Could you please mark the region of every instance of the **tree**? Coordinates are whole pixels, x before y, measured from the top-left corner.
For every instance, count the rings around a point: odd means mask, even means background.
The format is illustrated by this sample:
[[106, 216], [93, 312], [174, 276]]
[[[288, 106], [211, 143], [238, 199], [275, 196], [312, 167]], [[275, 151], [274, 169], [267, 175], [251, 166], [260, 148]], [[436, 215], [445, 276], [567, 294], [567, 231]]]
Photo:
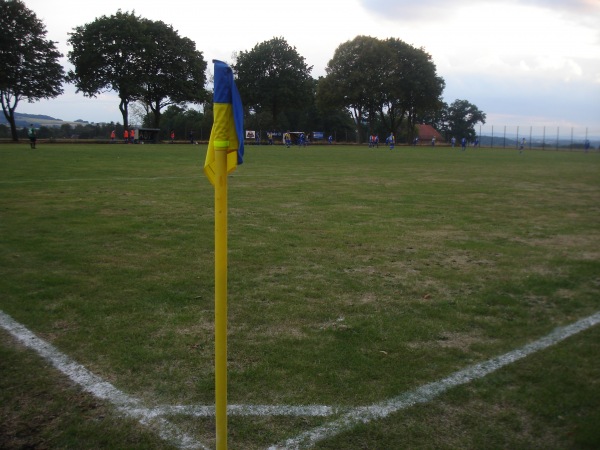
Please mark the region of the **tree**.
[[363, 125], [367, 120], [375, 118], [376, 104], [376, 97], [381, 98], [383, 75], [380, 70], [383, 70], [386, 50], [378, 39], [365, 36], [358, 36], [351, 41], [347, 41], [336, 48], [333, 58], [328, 63], [326, 70], [327, 75], [319, 81], [317, 92], [318, 104], [320, 109], [333, 108], [346, 108], [350, 110], [358, 132], [357, 137], [358, 142], [364, 142], [364, 129]]
[[86, 25], [77, 27], [68, 40], [73, 49], [68, 56], [75, 69], [69, 72], [69, 78], [84, 95], [92, 97], [106, 91], [112, 90], [118, 93], [120, 100], [119, 108], [123, 117], [124, 127], [129, 128], [129, 106], [139, 99], [152, 115], [152, 126], [159, 128], [162, 109], [170, 105], [188, 102], [200, 103], [208, 97], [204, 87], [206, 80], [206, 63], [201, 52], [197, 51], [194, 42], [187, 38], [182, 38], [171, 26], [159, 21], [153, 21], [119, 10], [114, 16], [103, 16]]
[[460, 100], [456, 99], [450, 106], [448, 106], [444, 115], [445, 119], [444, 130], [448, 136], [454, 136], [460, 139], [464, 137], [469, 141], [474, 141], [477, 134], [474, 128], [478, 121], [485, 125], [486, 114], [478, 109], [475, 105], [465, 100]]
[[171, 105], [165, 109], [165, 111], [162, 116], [161, 127], [161, 131], [165, 136], [169, 136], [171, 131], [174, 131], [177, 140], [188, 139], [190, 130], [194, 133], [194, 138], [198, 140], [204, 140], [209, 138], [212, 125], [212, 109], [210, 114], [207, 112], [202, 112], [195, 109], [183, 107], [176, 105]]
[[73, 64], [74, 70], [69, 71], [68, 76], [69, 81], [74, 83], [78, 92], [82, 92], [86, 97], [96, 97], [98, 94], [112, 90], [118, 93], [120, 100], [119, 109], [122, 115], [124, 128], [129, 128], [128, 117], [128, 104], [141, 96], [141, 82], [144, 78], [144, 63], [143, 48], [139, 43], [145, 39], [141, 20], [135, 14], [119, 10], [116, 14], [109, 17], [103, 16], [88, 24], [75, 28], [68, 41], [73, 49], [68, 54], [69, 61]]
[[170, 105], [181, 104], [186, 102], [199, 103], [207, 99], [208, 95], [205, 89], [207, 64], [201, 52], [196, 50], [195, 44], [191, 39], [180, 37], [171, 26], [159, 21], [143, 20], [147, 40], [143, 51], [144, 57], [145, 78], [142, 87], [142, 100], [147, 104], [153, 115], [153, 127], [160, 128], [161, 109]]
[[423, 111], [439, 111], [443, 105], [441, 98], [445, 84], [443, 78], [437, 76], [436, 67], [432, 60], [432, 57], [421, 48], [416, 48], [397, 39], [391, 38], [384, 42], [391, 49], [390, 68], [384, 84], [385, 90], [384, 98], [385, 102], [380, 112], [382, 120], [392, 130], [397, 132], [403, 120], [406, 124], [406, 131], [405, 136], [408, 142], [412, 141], [417, 119]]
[[307, 105], [311, 94], [311, 76], [312, 66], [306, 66], [305, 58], [299, 55], [295, 47], [291, 47], [283, 38], [274, 38], [256, 45], [251, 51], [243, 51], [238, 54], [234, 70], [237, 76], [236, 83], [245, 106], [257, 113], [269, 111], [272, 117], [271, 127], [277, 127], [280, 121], [280, 114], [288, 114]]
[[62, 84], [65, 78], [63, 67], [59, 64], [58, 59], [63, 56], [55, 47], [55, 42], [46, 39], [46, 30], [44, 25], [30, 9], [20, 0], [0, 0], [0, 24], [2, 31], [0, 36], [0, 99], [4, 115], [9, 123], [13, 141], [18, 141], [18, 132], [15, 122], [15, 111], [20, 101], [25, 100], [32, 103], [41, 99], [54, 98], [63, 93]]
[[421, 49], [417, 49], [397, 39], [389, 39], [382, 41], [376, 38], [364, 36], [358, 36], [351, 41], [341, 44], [336, 50], [326, 69], [327, 75], [319, 84], [318, 94], [320, 107], [347, 107], [352, 113], [359, 133], [358, 140], [362, 143], [365, 129], [364, 124], [368, 124], [369, 132], [374, 132], [377, 127], [383, 127], [385, 133], [398, 132], [402, 123], [407, 122], [409, 133], [412, 129], [417, 111], [436, 105], [440, 107], [439, 99], [443, 90], [444, 82], [442, 78], [437, 76], [435, 67], [429, 55]]
[[315, 95], [315, 109], [319, 119], [320, 126], [318, 129], [326, 132], [328, 134], [335, 135], [335, 140], [338, 140], [338, 135], [347, 137], [349, 132], [354, 138], [356, 128], [354, 119], [349, 110], [343, 106], [329, 104], [319, 92], [324, 81], [324, 77], [320, 77], [316, 80]]

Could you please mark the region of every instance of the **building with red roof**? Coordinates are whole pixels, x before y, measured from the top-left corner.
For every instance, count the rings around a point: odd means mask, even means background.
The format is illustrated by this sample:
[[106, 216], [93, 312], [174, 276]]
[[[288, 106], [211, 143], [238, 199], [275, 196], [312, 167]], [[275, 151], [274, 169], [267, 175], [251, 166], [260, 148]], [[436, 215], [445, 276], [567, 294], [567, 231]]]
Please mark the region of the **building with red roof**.
[[419, 142], [422, 144], [430, 144], [433, 137], [435, 137], [436, 142], [443, 142], [444, 140], [441, 134], [430, 125], [424, 124], [417, 125]]

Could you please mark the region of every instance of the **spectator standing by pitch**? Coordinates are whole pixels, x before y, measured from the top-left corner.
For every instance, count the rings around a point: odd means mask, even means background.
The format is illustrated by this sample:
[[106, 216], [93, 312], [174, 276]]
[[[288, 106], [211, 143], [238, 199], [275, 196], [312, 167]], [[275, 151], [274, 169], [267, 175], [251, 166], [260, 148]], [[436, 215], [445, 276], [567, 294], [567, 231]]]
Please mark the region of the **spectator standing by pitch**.
[[32, 149], [36, 149], [36, 140], [37, 140], [35, 128], [34, 128], [33, 124], [30, 124], [30, 128], [28, 130], [28, 137], [30, 141], [30, 148]]

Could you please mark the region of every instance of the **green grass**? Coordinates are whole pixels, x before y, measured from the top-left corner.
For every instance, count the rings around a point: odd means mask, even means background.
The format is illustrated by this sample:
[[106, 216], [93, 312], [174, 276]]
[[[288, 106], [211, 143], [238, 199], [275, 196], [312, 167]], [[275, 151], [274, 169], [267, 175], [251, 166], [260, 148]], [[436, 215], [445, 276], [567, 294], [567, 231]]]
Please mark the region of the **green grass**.
[[82, 392], [67, 381], [65, 377], [54, 372], [35, 354], [23, 350], [2, 333], [0, 339], [0, 448], [5, 449], [53, 448], [76, 449], [109, 448], [121, 448], [145, 450], [171, 448], [157, 436], [134, 421], [116, 415], [110, 406]]
[[[237, 404], [318, 404], [356, 406], [377, 402], [441, 378], [457, 370], [511, 350], [600, 309], [600, 160], [597, 154], [486, 149], [468, 151], [405, 147], [390, 150], [348, 146], [314, 146], [304, 150], [249, 146], [244, 164], [229, 179], [229, 402]], [[149, 404], [214, 404], [213, 333], [213, 189], [202, 174], [205, 145], [39, 145], [36, 151], [22, 145], [0, 145], [0, 309], [100, 376]], [[597, 330], [592, 330], [466, 387], [453, 390], [432, 403], [407, 410], [322, 443], [323, 448], [587, 448], [600, 445], [600, 435], [591, 424], [598, 421], [598, 406], [586, 406], [576, 413], [579, 403], [600, 400]], [[321, 423], [322, 419], [230, 418], [231, 448], [261, 448]], [[214, 439], [211, 420], [175, 419], [207, 443]], [[53, 447], [71, 447], [54, 434]], [[36, 362], [21, 354], [23, 370]], [[114, 447], [100, 442], [81, 447]]]

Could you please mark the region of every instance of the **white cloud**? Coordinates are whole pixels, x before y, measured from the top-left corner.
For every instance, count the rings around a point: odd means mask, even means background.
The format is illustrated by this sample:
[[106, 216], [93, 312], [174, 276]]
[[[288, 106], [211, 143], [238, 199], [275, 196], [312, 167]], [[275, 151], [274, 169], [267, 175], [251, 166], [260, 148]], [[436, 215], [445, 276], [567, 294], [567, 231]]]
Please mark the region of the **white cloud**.
[[378, 17], [389, 21], [402, 22], [410, 22], [414, 21], [431, 23], [450, 20], [452, 17], [457, 15], [457, 11], [463, 7], [478, 3], [482, 0], [462, 0], [450, 2], [446, 0], [426, 0], [422, 1], [400, 0], [358, 0], [365, 11]]
[[415, 20], [429, 22], [440, 22], [448, 20], [460, 11], [474, 6], [485, 7], [493, 6], [514, 7], [533, 7], [539, 9], [551, 10], [570, 17], [574, 20], [580, 21], [586, 17], [600, 12], [600, 3], [596, 0], [458, 0], [450, 2], [446, 0], [421, 0], [417, 2], [410, 0], [359, 0], [360, 5], [367, 11], [382, 18], [399, 22], [405, 21], [410, 22]]
[[489, 121], [500, 120], [515, 124], [560, 124], [564, 126], [595, 126], [600, 134], [600, 91], [598, 84], [600, 69], [600, 43], [597, 22], [600, 17], [600, 3], [583, 0], [571, 1], [522, 0], [516, 1], [459, 0], [455, 2], [432, 0], [413, 2], [386, 0], [360, 0], [363, 6], [371, 15], [399, 28], [397, 37], [418, 46], [422, 46], [431, 54], [440, 74], [446, 81], [444, 98], [448, 103], [458, 99], [469, 100], [487, 113]]

